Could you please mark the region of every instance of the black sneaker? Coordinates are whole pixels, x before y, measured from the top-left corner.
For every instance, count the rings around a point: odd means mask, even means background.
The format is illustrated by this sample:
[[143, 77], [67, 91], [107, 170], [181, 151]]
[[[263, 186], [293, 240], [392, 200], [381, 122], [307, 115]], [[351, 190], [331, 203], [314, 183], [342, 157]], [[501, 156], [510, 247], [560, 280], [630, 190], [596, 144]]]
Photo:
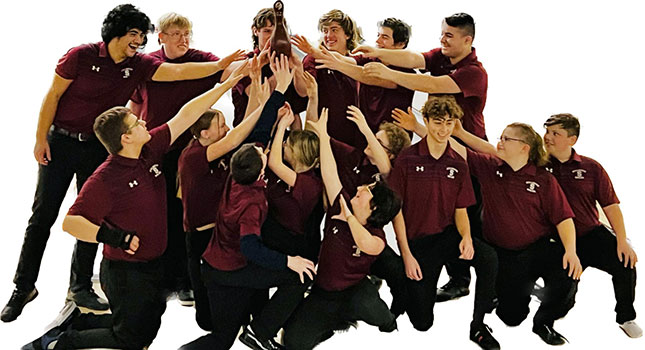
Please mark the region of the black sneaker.
[[552, 326], [544, 325], [533, 325], [532, 331], [540, 337], [544, 342], [550, 345], [562, 345], [569, 341], [558, 332], [554, 330]]
[[194, 306], [194, 295], [192, 290], [190, 289], [183, 289], [177, 292], [177, 298], [179, 302], [182, 306], [190, 307]]
[[531, 295], [535, 296], [539, 302], [542, 302], [544, 299], [544, 287], [536, 283], [535, 283], [532, 290], [531, 291]]
[[257, 337], [257, 335], [252, 331], [250, 326], [246, 325], [244, 328], [242, 333], [238, 339], [245, 345], [252, 349], [257, 350], [279, 350], [286, 348], [272, 339], [267, 340], [263, 340]]
[[11, 322], [15, 320], [21, 314], [23, 309], [25, 305], [37, 297], [38, 293], [37, 289], [34, 287], [31, 291], [26, 291], [15, 288], [7, 304], [3, 309], [0, 315], [0, 319], [4, 322]]
[[437, 289], [436, 302], [443, 302], [460, 298], [469, 294], [469, 290], [468, 286], [464, 286], [463, 284], [456, 282], [451, 279], [443, 286]]
[[21, 350], [45, 350], [54, 349], [55, 346], [62, 333], [61, 329], [57, 327], [57, 328], [52, 329], [47, 332], [42, 336], [27, 344], [22, 347], [21, 346]]
[[45, 332], [58, 327], [61, 331], [65, 331], [71, 327], [72, 321], [82, 313], [80, 311], [74, 301], [68, 301], [61, 310], [56, 318], [45, 328]]
[[109, 309], [109, 305], [107, 301], [98, 296], [94, 291], [95, 290], [89, 289], [91, 290], [82, 290], [73, 294], [70, 290], [67, 296], [66, 301], [73, 301], [79, 307], [87, 308], [91, 310], [104, 311]]
[[500, 346], [499, 342], [492, 336], [492, 329], [487, 325], [482, 323], [478, 325], [471, 324], [470, 329], [470, 340], [474, 342], [479, 345], [482, 349], [487, 350], [499, 350]]

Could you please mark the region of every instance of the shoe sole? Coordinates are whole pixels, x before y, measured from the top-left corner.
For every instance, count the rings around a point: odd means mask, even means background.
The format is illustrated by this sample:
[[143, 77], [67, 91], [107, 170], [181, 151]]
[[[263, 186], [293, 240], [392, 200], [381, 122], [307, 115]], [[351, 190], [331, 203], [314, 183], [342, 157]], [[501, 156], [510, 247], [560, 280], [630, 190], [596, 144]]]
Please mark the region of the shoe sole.
[[628, 337], [632, 339], [636, 339], [642, 337], [642, 333], [632, 336], [634, 335], [629, 334], [627, 330], [621, 326], [619, 324], [619, 327]]
[[461, 294], [460, 294], [448, 299], [440, 299], [437, 297], [435, 301], [435, 302], [439, 303], [441, 302], [445, 302], [455, 300], [457, 300], [461, 298], [469, 295], [471, 293], [467, 292], [469, 293]]
[[186, 307], [190, 307], [194, 306], [194, 301], [186, 301], [180, 300], [178, 299], [179, 304]]
[[98, 308], [96, 308], [80, 304], [76, 302], [73, 298], [68, 297], [67, 296], [65, 300], [67, 304], [69, 302], [74, 302], [78, 308], [90, 311], [96, 311], [100, 313], [104, 313], [110, 310], [109, 304], [105, 304], [105, 305]]
[[45, 334], [49, 331], [54, 328], [59, 327], [67, 321], [72, 315], [77, 308], [76, 302], [72, 301], [67, 302], [54, 321], [45, 327], [44, 332]]
[[243, 334], [238, 337], [238, 340], [246, 346], [252, 349], [256, 350], [260, 350], [263, 348], [257, 347], [256, 341], [248, 340], [246, 336], [245, 338], [243, 335], [245, 334]]
[[34, 289], [34, 294], [27, 298], [27, 299], [20, 309], [20, 312], [14, 317], [10, 319], [4, 319], [6, 318], [1, 319], [3, 322], [8, 323], [16, 320], [22, 313], [22, 310], [23, 312], [25, 306], [36, 298], [39, 294], [38, 290], [35, 287]]

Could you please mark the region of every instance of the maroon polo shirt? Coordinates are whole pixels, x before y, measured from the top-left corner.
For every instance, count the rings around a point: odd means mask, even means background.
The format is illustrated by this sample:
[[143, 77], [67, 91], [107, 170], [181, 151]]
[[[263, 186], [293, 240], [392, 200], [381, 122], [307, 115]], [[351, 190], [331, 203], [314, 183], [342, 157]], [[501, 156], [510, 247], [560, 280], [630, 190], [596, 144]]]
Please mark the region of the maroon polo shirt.
[[94, 43], [82, 45], [71, 49], [59, 60], [55, 72], [64, 79], [73, 80], [59, 100], [53, 124], [70, 132], [93, 133], [93, 126], [95, 118], [110, 108], [117, 106], [125, 106], [136, 87], [144, 81], [151, 79], [161, 62], [152, 57], [138, 53], [116, 65], [109, 54], [105, 42]]
[[582, 236], [588, 233], [597, 226], [601, 225], [596, 205], [596, 201], [603, 207], [620, 203], [616, 195], [611, 181], [608, 175], [602, 166], [596, 161], [588, 157], [582, 156], [572, 150], [572, 154], [569, 160], [563, 163], [553, 157], [550, 158], [550, 164], [545, 168], [552, 173], [562, 188], [575, 214], [574, 222], [576, 227], [577, 236]]
[[[247, 76], [240, 80], [232, 89], [232, 100], [234, 107], [234, 115], [233, 126], [237, 126], [243, 120], [248, 103], [249, 98], [246, 93], [246, 89], [251, 83], [251, 79]], [[292, 81], [289, 87], [285, 92], [285, 100], [290, 103], [290, 105], [295, 114], [301, 113], [301, 112], [306, 110], [308, 101], [307, 97], [301, 97], [296, 91]], [[268, 64], [262, 67], [262, 79], [273, 77], [273, 74]], [[246, 55], [249, 59], [260, 53], [260, 49], [256, 49]]]
[[464, 129], [483, 139], [487, 139], [486, 136], [483, 112], [485, 105], [487, 96], [488, 78], [487, 72], [477, 58], [475, 48], [473, 48], [470, 54], [454, 65], [451, 64], [450, 59], [442, 54], [440, 47], [424, 53], [423, 54], [425, 61], [425, 70], [430, 72], [432, 76], [440, 76], [447, 75], [461, 88], [461, 93], [455, 94], [456, 100], [463, 110], [464, 114], [462, 121]]
[[[324, 236], [321, 245], [317, 273], [314, 282], [317, 286], [327, 291], [340, 291], [355, 285], [369, 274], [371, 265], [379, 255], [374, 256], [358, 250], [348, 224], [343, 221], [330, 218], [333, 216], [339, 214], [341, 210], [339, 197], [343, 195], [349, 206], [351, 197], [343, 188], [327, 212], [325, 221]], [[364, 226], [373, 236], [377, 236], [387, 244], [384, 230], [369, 226]]]
[[311, 170], [297, 174], [294, 186], [289, 186], [270, 170], [267, 175], [267, 196], [269, 207], [269, 215], [276, 219], [277, 222], [293, 233], [301, 235], [305, 233], [306, 224], [319, 200], [322, 194], [323, 186], [321, 178], [316, 175], [315, 170]]
[[[136, 103], [141, 105], [140, 117], [147, 122], [148, 127], [153, 128], [169, 121], [189, 101], [214, 87], [221, 79], [223, 70], [212, 75], [201, 79], [167, 82], [146, 81], [141, 83], [131, 98]], [[179, 64], [189, 62], [206, 62], [217, 61], [220, 59], [211, 53], [193, 49], [189, 49], [183, 56], [175, 59], [168, 58], [163, 49], [147, 54], [161, 62], [174, 63]], [[174, 144], [173, 148], [183, 148], [190, 140], [190, 134], [187, 130]]]
[[[406, 111], [412, 104], [414, 95], [414, 91], [401, 86], [391, 89], [365, 84], [356, 83], [359, 84], [358, 102], [358, 106], [364, 114], [367, 122], [371, 130], [375, 133], [379, 131], [379, 126], [383, 121], [393, 122], [392, 111], [396, 108]], [[379, 62], [379, 60], [374, 58], [369, 58], [362, 56], [353, 56], [359, 66], [363, 66], [370, 62]], [[407, 73], [415, 73], [414, 70], [400, 67], [390, 66], [388, 68]], [[363, 137], [363, 149], [367, 143]], [[411, 131], [408, 135], [412, 136]]]
[[356, 194], [358, 186], [375, 182], [379, 177], [379, 172], [377, 167], [369, 162], [367, 157], [362, 150], [361, 150], [332, 138], [330, 139], [332, 151], [335, 159], [340, 180], [345, 191], [352, 197]]
[[140, 262], [151, 261], [161, 256], [166, 249], [167, 241], [167, 217], [165, 179], [161, 171], [163, 156], [170, 146], [170, 132], [166, 123], [150, 131], [152, 139], [144, 145], [138, 160], [111, 154], [86, 181], [74, 203], [69, 210], [68, 215], [80, 215], [97, 225], [106, 224], [123, 230], [134, 231], [139, 238], [139, 247], [135, 254], [131, 255], [119, 248], [104, 245], [103, 254], [106, 259]]
[[215, 231], [203, 255], [204, 259], [214, 268], [225, 271], [237, 270], [247, 265], [247, 258], [241, 253], [240, 246], [241, 237], [251, 234], [261, 236], [261, 227], [266, 217], [268, 211], [265, 191], [266, 183], [263, 178], [249, 185], [240, 185], [230, 178], [227, 182], [220, 204]]
[[338, 71], [327, 69], [316, 69], [316, 62], [313, 56], [307, 55], [303, 60], [304, 70], [313, 75], [317, 82], [318, 86], [318, 108], [319, 114], [323, 107], [329, 108], [328, 115], [328, 132], [330, 136], [342, 142], [358, 148], [364, 147], [365, 143], [365, 138], [354, 123], [347, 118], [347, 108], [351, 105], [358, 105], [358, 86], [356, 81]]
[[207, 148], [198, 141], [194, 139], [182, 152], [178, 160], [179, 178], [182, 195], [182, 202], [184, 211], [183, 222], [185, 232], [194, 231], [198, 228], [215, 222], [221, 197], [229, 172], [230, 154], [225, 155], [209, 163], [207, 159]]
[[555, 225], [569, 218], [573, 218], [574, 214], [557, 180], [547, 171], [532, 164], [527, 164], [516, 172], [511, 167], [500, 159], [496, 157], [475, 152], [469, 149], [467, 158], [471, 173], [480, 181], [483, 205], [483, 234], [486, 240], [496, 246], [511, 250], [521, 250], [543, 237], [556, 233]]
[[406, 225], [407, 239], [411, 240], [429, 235], [443, 232], [445, 228], [454, 224], [455, 209], [468, 207], [476, 203], [467, 162], [449, 146], [437, 160], [429, 154], [426, 137], [402, 152], [399, 156], [388, 178], [388, 182], [391, 188], [399, 194], [402, 200], [402, 209]]

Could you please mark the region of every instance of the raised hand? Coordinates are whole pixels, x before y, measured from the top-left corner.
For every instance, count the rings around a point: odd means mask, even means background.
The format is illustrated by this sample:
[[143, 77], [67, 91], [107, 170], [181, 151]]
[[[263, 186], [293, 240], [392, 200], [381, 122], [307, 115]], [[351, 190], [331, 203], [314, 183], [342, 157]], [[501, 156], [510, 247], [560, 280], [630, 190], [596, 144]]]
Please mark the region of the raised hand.
[[348, 106], [347, 114], [348, 114], [347, 118], [351, 121], [355, 123], [359, 129], [359, 130], [364, 131], [369, 130], [369, 126], [364, 115], [358, 107], [351, 105], [353, 106]]
[[365, 45], [361, 45], [351, 51], [351, 54], [355, 55], [360, 53], [367, 57], [377, 57], [377, 49], [371, 46]]
[[303, 74], [303, 79], [305, 83], [308, 98], [313, 98], [318, 96], [318, 87], [316, 79], [309, 72], [305, 71], [301, 74]]
[[317, 134], [321, 138], [324, 136], [328, 136], [327, 129], [328, 112], [328, 108], [323, 108], [320, 114], [318, 121], [307, 120], [307, 123], [313, 132]]
[[404, 111], [398, 108], [396, 108], [393, 110], [391, 115], [394, 120], [394, 124], [406, 130], [414, 132], [417, 122], [417, 121], [412, 111], [412, 108], [409, 106], [407, 112]]
[[298, 35], [297, 34], [291, 36], [291, 43], [296, 46], [299, 50], [308, 55], [315, 55], [319, 53], [319, 49], [314, 48], [304, 36]]
[[276, 79], [276, 86], [275, 90], [279, 91], [283, 93], [287, 90], [292, 80], [294, 73], [295, 72], [289, 69], [289, 59], [285, 56], [282, 53], [279, 58], [275, 58], [275, 51], [271, 56], [271, 69], [273, 72]]
[[363, 71], [366, 76], [374, 78], [378, 78], [386, 80], [390, 80], [390, 69], [386, 67], [383, 63], [379, 62], [370, 62], [365, 65]]
[[338, 67], [342, 62], [330, 52], [326, 48], [322, 47], [321, 50], [320, 57], [316, 58], [315, 62], [321, 64], [317, 66], [316, 65], [316, 69], [325, 69], [338, 70]]
[[340, 220], [346, 222], [349, 217], [353, 216], [353, 214], [346, 201], [344, 197], [344, 196], [341, 195], [339, 201], [340, 199], [340, 206], [341, 210], [339, 214], [332, 216], [332, 219], [335, 219]]
[[229, 66], [232, 62], [247, 59], [246, 52], [243, 50], [236, 50], [236, 51], [220, 60], [218, 62], [222, 70]]
[[279, 120], [278, 127], [281, 128], [285, 129], [294, 122], [295, 118], [294, 114], [288, 102], [285, 102], [284, 106], [279, 109], [278, 112], [278, 116]]

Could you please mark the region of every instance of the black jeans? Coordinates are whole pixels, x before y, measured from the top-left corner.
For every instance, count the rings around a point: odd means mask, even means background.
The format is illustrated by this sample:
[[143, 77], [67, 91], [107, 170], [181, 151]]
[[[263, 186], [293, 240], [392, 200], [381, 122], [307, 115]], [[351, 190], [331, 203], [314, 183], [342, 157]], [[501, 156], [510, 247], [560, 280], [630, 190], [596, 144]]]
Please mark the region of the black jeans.
[[543, 238], [524, 249], [519, 251], [514, 251], [496, 248], [499, 259], [499, 270], [497, 284], [497, 294], [499, 302], [496, 312], [500, 319], [509, 326], [517, 326], [529, 315], [529, 309], [530, 295], [536, 280], [541, 277], [545, 283], [543, 299], [533, 319], [534, 325], [545, 325], [552, 326], [555, 320], [565, 316], [573, 306], [578, 282], [568, 276], [568, 271], [562, 268], [562, 260], [564, 249], [559, 241], [547, 238]]
[[208, 331], [212, 330], [212, 326], [209, 301], [207, 290], [202, 277], [201, 270], [202, 259], [201, 258], [209, 243], [213, 233], [213, 229], [208, 229], [203, 231], [198, 231], [186, 232], [186, 246], [188, 262], [188, 270], [191, 284], [194, 294], [196, 314], [196, 320], [200, 328]]
[[636, 312], [633, 305], [635, 297], [636, 275], [636, 268], [624, 267], [624, 263], [619, 261], [617, 253], [617, 243], [615, 235], [604, 226], [602, 225], [597, 227], [582, 237], [578, 237], [576, 241], [577, 252], [583, 268], [593, 267], [611, 274], [616, 302], [615, 310], [616, 314], [616, 322], [621, 324], [636, 319]]
[[161, 289], [161, 281], [163, 273], [163, 267], [159, 260], [146, 263], [135, 263], [103, 259], [100, 272], [101, 284], [106, 293], [110, 304], [111, 314], [97, 315], [90, 314], [82, 315], [72, 324], [72, 329], [63, 333], [54, 349], [112, 348], [140, 350], [144, 347], [150, 345], [155, 338], [161, 324], [161, 319], [166, 307], [166, 301]]
[[[290, 270], [270, 270], [249, 262], [247, 266], [235, 271], [223, 271], [215, 269], [205, 262], [202, 266], [202, 273], [207, 289], [211, 309], [213, 332], [201, 337], [192, 342], [181, 347], [181, 349], [229, 349], [233, 344], [241, 326], [248, 323], [249, 315], [254, 314], [253, 320], [250, 324], [258, 338], [265, 339], [273, 339], [302, 300], [310, 282], [301, 283], [298, 275]], [[267, 303], [266, 301], [267, 289], [273, 287], [278, 288]]]
[[[421, 269], [423, 278], [419, 281], [407, 279], [407, 292], [409, 297], [407, 311], [410, 320], [415, 329], [425, 331], [432, 327], [434, 320], [433, 308], [435, 303], [437, 283], [443, 266], [446, 261], [457, 258], [460, 254], [459, 245], [462, 238], [453, 224], [441, 233], [425, 236], [409, 242], [411, 252], [417, 261]], [[474, 267], [477, 277], [473, 321], [482, 323], [485, 313], [491, 312], [495, 293], [495, 281], [497, 277], [497, 257], [494, 249], [486, 243], [473, 236], [474, 257], [471, 261], [463, 260]]]
[[[38, 180], [32, 208], [32, 214], [28, 223], [16, 272], [13, 280], [18, 289], [29, 290], [34, 288], [39, 272], [45, 248], [50, 234], [50, 230], [58, 215], [60, 208], [73, 177], [76, 176], [76, 186], [78, 192], [86, 180], [93, 172], [107, 157], [107, 153], [105, 149], [95, 137], [87, 141], [81, 141], [50, 131], [48, 138], [52, 158], [47, 166], [39, 165]], [[90, 289], [92, 285], [93, 266], [98, 244], [82, 242], [77, 240], [71, 260], [70, 289], [73, 292]]]
[[407, 303], [407, 278], [402, 258], [387, 244], [379, 256], [373, 263], [370, 270], [370, 274], [385, 280], [390, 290], [392, 297], [392, 302], [390, 309], [395, 316], [399, 316], [405, 312]]
[[332, 336], [335, 329], [347, 327], [347, 322], [360, 320], [377, 327], [383, 332], [390, 332], [396, 329], [396, 319], [390, 311], [384, 301], [380, 299], [377, 289], [366, 277], [357, 284], [342, 291], [326, 291], [315, 286], [311, 293], [301, 304], [290, 319], [284, 329], [284, 346], [290, 350], [299, 350], [312, 349], [321, 342]]

